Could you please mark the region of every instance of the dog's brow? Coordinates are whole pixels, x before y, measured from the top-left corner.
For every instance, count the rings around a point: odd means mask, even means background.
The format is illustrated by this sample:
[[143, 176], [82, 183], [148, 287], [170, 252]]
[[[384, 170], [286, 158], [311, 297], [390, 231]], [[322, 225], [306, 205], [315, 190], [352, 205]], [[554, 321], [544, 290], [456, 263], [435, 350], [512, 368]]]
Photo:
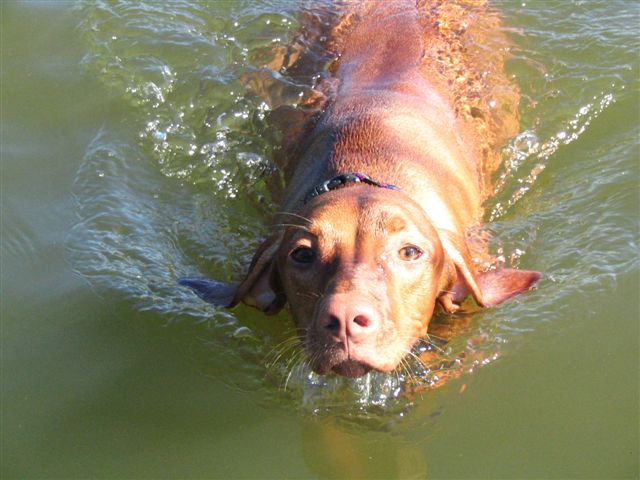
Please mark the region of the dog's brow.
[[387, 215], [384, 221], [383, 227], [385, 232], [392, 233], [396, 233], [405, 229], [407, 225], [406, 221], [398, 215]]

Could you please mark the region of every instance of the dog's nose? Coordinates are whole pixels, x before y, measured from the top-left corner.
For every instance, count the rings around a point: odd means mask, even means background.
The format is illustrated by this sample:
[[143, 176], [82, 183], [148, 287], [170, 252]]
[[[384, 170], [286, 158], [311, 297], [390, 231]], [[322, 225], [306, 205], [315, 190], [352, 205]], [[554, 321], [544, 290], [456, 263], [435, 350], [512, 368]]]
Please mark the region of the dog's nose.
[[380, 316], [373, 306], [365, 301], [352, 298], [347, 294], [332, 295], [324, 304], [319, 316], [319, 327], [337, 341], [343, 341], [347, 340], [351, 342], [356, 343], [363, 341], [378, 331], [381, 322]]

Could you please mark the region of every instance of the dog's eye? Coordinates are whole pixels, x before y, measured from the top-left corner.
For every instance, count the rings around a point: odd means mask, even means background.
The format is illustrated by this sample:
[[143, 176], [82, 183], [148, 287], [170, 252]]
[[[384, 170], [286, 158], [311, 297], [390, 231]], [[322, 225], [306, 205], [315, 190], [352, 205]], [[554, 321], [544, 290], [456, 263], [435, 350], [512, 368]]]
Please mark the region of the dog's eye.
[[302, 264], [307, 264], [311, 263], [315, 260], [316, 254], [312, 248], [302, 246], [297, 248], [291, 252], [290, 257], [296, 262]]
[[422, 256], [423, 252], [421, 249], [413, 245], [409, 245], [402, 248], [397, 252], [401, 260], [406, 261], [412, 261], [416, 260]]

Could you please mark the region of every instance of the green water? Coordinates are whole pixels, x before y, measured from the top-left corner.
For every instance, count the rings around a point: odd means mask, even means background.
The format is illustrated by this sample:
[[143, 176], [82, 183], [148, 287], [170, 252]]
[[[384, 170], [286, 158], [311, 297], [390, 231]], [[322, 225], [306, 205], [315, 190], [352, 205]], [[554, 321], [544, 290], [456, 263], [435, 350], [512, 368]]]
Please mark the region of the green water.
[[[379, 375], [351, 382], [288, 371], [285, 359], [265, 367], [270, 351], [292, 333], [286, 314], [268, 318], [242, 307], [230, 313], [216, 310], [174, 284], [180, 275], [205, 274], [227, 279], [242, 271], [264, 229], [271, 203], [262, 174], [273, 167], [262, 102], [245, 94], [238, 77], [258, 61], [270, 45], [293, 38], [304, 2], [267, 0], [258, 2], [0, 2], [2, 239], [1, 246], [2, 478], [637, 478], [639, 474], [639, 372], [640, 268], [638, 244], [640, 150], [639, 43], [640, 6], [633, 1], [497, 1], [514, 45], [508, 69], [523, 91], [521, 132], [504, 151], [509, 168], [496, 197], [487, 206], [488, 229], [495, 235], [494, 250], [510, 263], [546, 273], [537, 291], [473, 317], [467, 333], [447, 347], [451, 355], [474, 348], [487, 365], [466, 364], [467, 373], [441, 388], [410, 396], [400, 380]], [[292, 84], [284, 76], [284, 95], [293, 98], [311, 82]], [[475, 337], [484, 338], [480, 346], [468, 346]]]

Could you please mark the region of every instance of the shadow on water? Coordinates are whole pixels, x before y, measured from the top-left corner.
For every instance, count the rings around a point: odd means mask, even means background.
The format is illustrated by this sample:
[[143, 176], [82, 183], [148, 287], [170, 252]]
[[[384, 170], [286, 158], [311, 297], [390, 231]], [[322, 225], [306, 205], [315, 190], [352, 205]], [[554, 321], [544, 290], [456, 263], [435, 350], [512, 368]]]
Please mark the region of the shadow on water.
[[[568, 103], [556, 120], [533, 119], [548, 104], [557, 104], [566, 80], [549, 78], [535, 52], [516, 47], [510, 68], [516, 76], [524, 73], [532, 85], [524, 87], [523, 122], [526, 128], [505, 147], [505, 165], [496, 181], [496, 197], [488, 205], [487, 231], [492, 233], [494, 253], [507, 265], [532, 266], [549, 273], [537, 292], [514, 301], [500, 309], [434, 319], [430, 337], [415, 348], [415, 358], [394, 374], [372, 373], [358, 380], [318, 376], [305, 369], [291, 338], [296, 334], [286, 314], [267, 319], [243, 307], [231, 312], [209, 306], [175, 281], [181, 276], [206, 276], [226, 280], [240, 277], [265, 229], [275, 201], [267, 185], [279, 170], [271, 159], [275, 143], [264, 117], [270, 108], [263, 100], [249, 95], [239, 79], [245, 71], [268, 64], [297, 33], [299, 12], [288, 2], [222, 2], [113, 4], [91, 1], [80, 5], [80, 31], [89, 47], [84, 63], [88, 73], [101, 80], [113, 99], [113, 110], [87, 150], [74, 185], [79, 219], [67, 241], [75, 269], [98, 289], [116, 289], [139, 309], [159, 312], [166, 321], [202, 324], [191, 354], [203, 373], [221, 378], [231, 386], [252, 392], [260, 389], [263, 401], [286, 401], [314, 415], [339, 411], [347, 417], [375, 419], [378, 412], [404, 416], [424, 391], [496, 360], [540, 321], [551, 317], [559, 306], [547, 298], [562, 298], [576, 289], [614, 288], [616, 271], [637, 267], [637, 258], [627, 257], [624, 261], [601, 248], [589, 248], [594, 239], [611, 233], [607, 226], [628, 237], [633, 232], [619, 232], [616, 219], [601, 218], [592, 229], [568, 213], [599, 196], [598, 185], [582, 183], [589, 171], [573, 175], [574, 184], [552, 181], [546, 174], [548, 167], [612, 105], [621, 88], [613, 81]], [[314, 84], [311, 77], [306, 85], [287, 77], [287, 71], [271, 75], [281, 103], [293, 104]], [[543, 254], [530, 254], [546, 244], [538, 234], [560, 218], [565, 218], [562, 235], [567, 240]], [[600, 183], [620, 181], [613, 166]], [[575, 255], [588, 249], [590, 258], [576, 264]], [[337, 426], [324, 425], [325, 438]], [[312, 422], [309, 435], [317, 440]], [[543, 197], [540, 184], [550, 189]]]

